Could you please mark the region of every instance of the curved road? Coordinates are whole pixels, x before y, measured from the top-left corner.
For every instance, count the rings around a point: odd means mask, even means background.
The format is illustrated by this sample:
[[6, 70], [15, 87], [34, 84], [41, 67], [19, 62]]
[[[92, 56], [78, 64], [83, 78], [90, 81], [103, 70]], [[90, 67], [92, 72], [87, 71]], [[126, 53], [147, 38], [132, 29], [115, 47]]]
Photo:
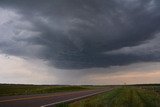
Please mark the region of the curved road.
[[77, 100], [91, 96], [101, 93], [106, 92], [112, 90], [112, 88], [106, 88], [104, 89], [91, 90], [83, 91], [69, 92], [65, 92], [49, 94], [33, 95], [26, 95], [16, 96], [0, 97], [0, 107], [50, 107], [55, 105], [56, 104], [63, 102], [70, 102], [76, 100]]

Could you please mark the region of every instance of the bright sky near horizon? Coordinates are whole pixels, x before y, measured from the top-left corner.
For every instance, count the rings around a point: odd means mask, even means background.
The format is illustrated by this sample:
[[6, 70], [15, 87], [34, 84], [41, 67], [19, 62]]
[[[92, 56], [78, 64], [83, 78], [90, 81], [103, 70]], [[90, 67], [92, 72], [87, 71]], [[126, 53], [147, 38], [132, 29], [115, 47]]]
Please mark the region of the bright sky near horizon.
[[121, 84], [128, 83], [126, 84], [149, 83], [160, 83], [160, 15], [159, 11], [160, 7], [160, 0], [121, 0], [121, 2], [118, 0], [48, 0], [1, 0], [0, 3], [0, 83], [12, 83], [35, 84]]

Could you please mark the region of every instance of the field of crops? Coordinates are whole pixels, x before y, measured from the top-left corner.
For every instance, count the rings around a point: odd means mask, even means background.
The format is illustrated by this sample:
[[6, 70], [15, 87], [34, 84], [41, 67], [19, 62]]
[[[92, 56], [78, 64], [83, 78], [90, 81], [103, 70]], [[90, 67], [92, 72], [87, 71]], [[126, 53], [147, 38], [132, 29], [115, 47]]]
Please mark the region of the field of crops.
[[7, 84], [0, 84], [0, 96], [4, 96], [17, 95], [22, 95], [37, 94], [50, 93], [59, 92], [68, 91], [66, 92], [70, 91], [74, 91], [83, 90], [90, 89], [90, 87], [88, 86], [60, 86], [44, 85], [23, 85]]
[[160, 107], [160, 97], [159, 93], [156, 92], [152, 90], [149, 90], [149, 86], [148, 89], [143, 89], [135, 87], [121, 87], [123, 88], [114, 89], [113, 91], [107, 92], [106, 93], [95, 96], [85, 99], [68, 104], [62, 104], [56, 106], [58, 107]]

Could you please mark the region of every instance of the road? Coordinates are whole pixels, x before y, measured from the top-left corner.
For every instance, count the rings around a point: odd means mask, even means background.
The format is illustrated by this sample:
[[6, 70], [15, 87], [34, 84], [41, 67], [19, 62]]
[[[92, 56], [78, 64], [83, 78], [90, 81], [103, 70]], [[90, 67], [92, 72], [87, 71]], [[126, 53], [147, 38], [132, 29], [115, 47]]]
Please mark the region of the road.
[[68, 92], [55, 93], [51, 94], [32, 95], [28, 95], [12, 96], [4, 97], [0, 97], [0, 107], [49, 107], [53, 106], [58, 103], [63, 102], [69, 102], [75, 100], [81, 99], [87, 97], [97, 94], [104, 92], [110, 91], [113, 88], [108, 88], [104, 89], [88, 90], [84, 91]]

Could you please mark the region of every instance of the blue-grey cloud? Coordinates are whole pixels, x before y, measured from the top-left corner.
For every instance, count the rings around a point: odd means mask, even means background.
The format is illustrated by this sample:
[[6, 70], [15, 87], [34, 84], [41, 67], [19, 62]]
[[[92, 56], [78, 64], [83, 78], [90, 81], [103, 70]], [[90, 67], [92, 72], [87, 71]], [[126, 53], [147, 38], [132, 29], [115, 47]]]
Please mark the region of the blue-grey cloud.
[[[0, 7], [5, 8], [16, 10], [21, 16], [22, 14], [21, 21], [28, 21], [33, 24], [33, 28], [23, 28], [25, 29], [29, 29], [29, 31], [38, 32], [38, 36], [28, 36], [27, 38], [21, 37], [14, 37], [15, 42], [24, 42], [28, 45], [41, 46], [44, 48], [42, 50], [38, 51], [38, 55], [34, 55], [33, 57], [40, 58], [48, 61], [52, 65], [58, 68], [69, 69], [77, 69], [97, 67], [107, 67], [117, 65], [125, 65], [133, 63], [151, 61], [159, 61], [160, 59], [159, 52], [155, 51], [154, 50], [160, 47], [153, 47], [148, 49], [153, 50], [151, 54], [146, 54], [142, 52], [138, 52], [146, 48], [146, 45], [143, 48], [143, 44], [147, 44], [145, 42], [154, 40], [156, 34], [159, 33], [160, 27], [160, 15], [159, 11], [160, 7], [160, 2], [157, 0], [122, 0], [121, 2], [117, 0], [53, 0], [49, 0], [45, 1], [41, 0], [0, 0]], [[30, 50], [30, 47], [26, 46], [26, 49], [24, 46], [17, 49], [16, 46], [14, 51], [9, 48], [7, 52], [1, 49], [4, 53], [31, 57], [30, 53], [26, 53], [26, 51], [19, 53], [19, 50], [24, 49]], [[124, 48], [126, 47], [134, 50], [133, 51], [127, 52], [123, 52], [115, 51]], [[137, 46], [141, 46], [141, 49], [132, 49]], [[157, 40], [155, 44], [160, 44]], [[5, 46], [2, 44], [1, 48]], [[146, 50], [145, 52], [151, 52]], [[105, 54], [109, 52], [111, 54]]]

